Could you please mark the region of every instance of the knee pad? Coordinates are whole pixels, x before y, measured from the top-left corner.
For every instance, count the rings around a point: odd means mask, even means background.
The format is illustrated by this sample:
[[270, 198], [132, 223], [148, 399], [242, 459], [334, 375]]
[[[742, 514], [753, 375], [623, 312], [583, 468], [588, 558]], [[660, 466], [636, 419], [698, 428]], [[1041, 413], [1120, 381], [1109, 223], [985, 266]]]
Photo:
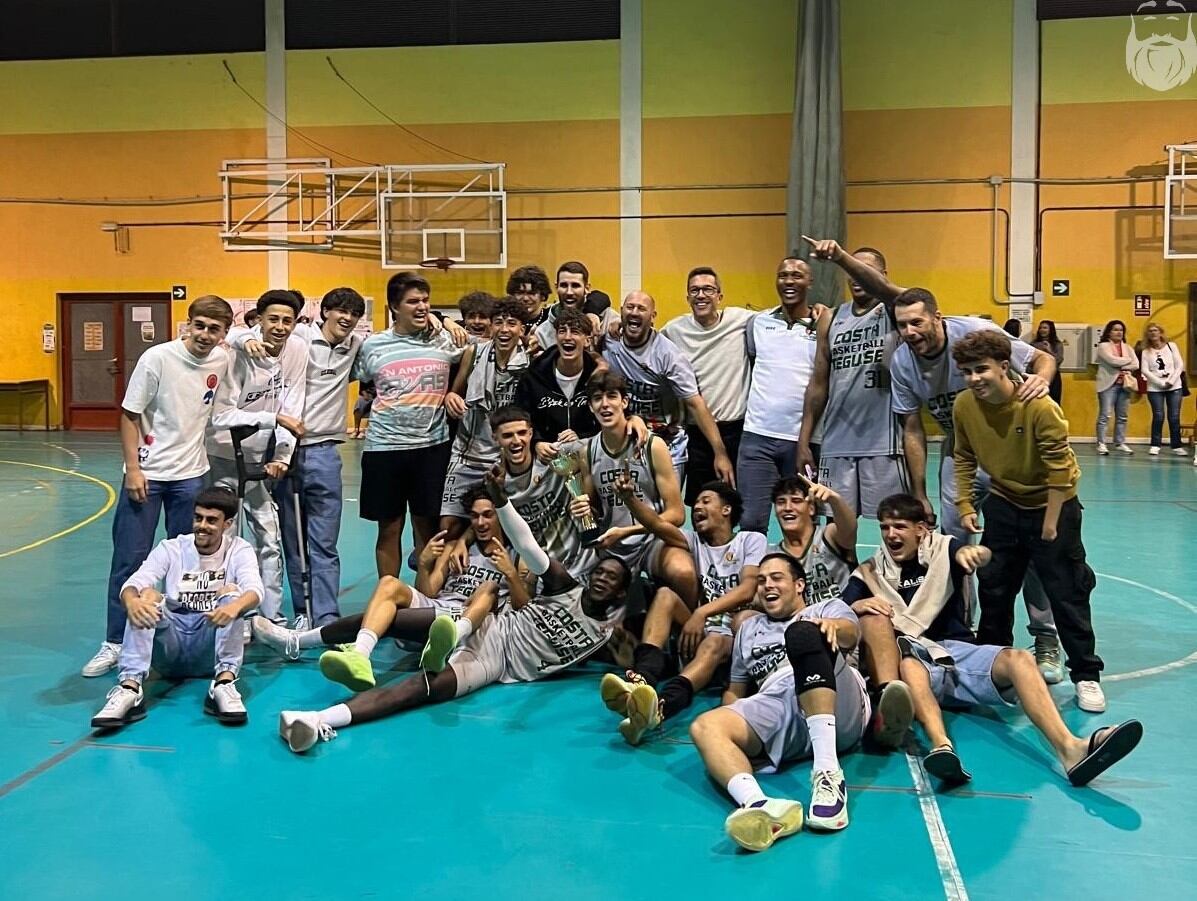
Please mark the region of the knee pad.
[[811, 622], [798, 620], [788, 627], [785, 633], [786, 652], [794, 671], [796, 691], [800, 695], [807, 691], [818, 688], [835, 689], [835, 653], [829, 646], [817, 625]]

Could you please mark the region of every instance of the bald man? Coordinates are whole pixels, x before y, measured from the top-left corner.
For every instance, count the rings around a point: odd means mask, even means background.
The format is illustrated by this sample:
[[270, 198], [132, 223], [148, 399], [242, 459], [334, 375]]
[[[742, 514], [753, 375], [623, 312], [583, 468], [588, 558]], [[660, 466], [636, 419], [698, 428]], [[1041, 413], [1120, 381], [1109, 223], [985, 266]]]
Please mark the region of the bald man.
[[767, 533], [772, 489], [781, 477], [796, 474], [799, 437], [802, 429], [805, 392], [813, 373], [817, 343], [817, 320], [807, 296], [812, 282], [810, 266], [802, 260], [788, 256], [778, 264], [775, 284], [780, 303], [775, 309], [755, 315], [745, 334], [746, 352], [753, 366], [743, 433], [736, 466], [744, 503], [741, 529]]
[[698, 428], [714, 450], [716, 477], [734, 486], [733, 467], [720, 433], [699, 390], [693, 368], [674, 343], [655, 330], [656, 305], [652, 296], [642, 291], [632, 291], [624, 300], [620, 312], [621, 338], [607, 341], [603, 354], [611, 370], [622, 376], [627, 383], [629, 402], [628, 415], [639, 414], [668, 447], [679, 485], [683, 485], [688, 454], [688, 437], [683, 424], [687, 419]]

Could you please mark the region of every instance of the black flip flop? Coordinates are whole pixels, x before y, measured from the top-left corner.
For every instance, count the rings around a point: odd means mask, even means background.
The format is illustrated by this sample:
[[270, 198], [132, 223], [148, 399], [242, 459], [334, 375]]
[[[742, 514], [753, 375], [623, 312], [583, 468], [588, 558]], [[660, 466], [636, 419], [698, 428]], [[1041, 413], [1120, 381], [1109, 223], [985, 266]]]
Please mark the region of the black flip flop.
[[1143, 727], [1139, 721], [1132, 719], [1106, 730], [1103, 740], [1097, 741], [1099, 730], [1090, 736], [1088, 754], [1078, 763], [1066, 772], [1069, 780], [1073, 786], [1085, 786], [1111, 766], [1125, 757], [1138, 745], [1143, 735]]
[[960, 759], [953, 748], [949, 746], [935, 749], [923, 759], [923, 765], [927, 772], [944, 782], [953, 785], [958, 785], [966, 783], [971, 780], [971, 774], [964, 769]]

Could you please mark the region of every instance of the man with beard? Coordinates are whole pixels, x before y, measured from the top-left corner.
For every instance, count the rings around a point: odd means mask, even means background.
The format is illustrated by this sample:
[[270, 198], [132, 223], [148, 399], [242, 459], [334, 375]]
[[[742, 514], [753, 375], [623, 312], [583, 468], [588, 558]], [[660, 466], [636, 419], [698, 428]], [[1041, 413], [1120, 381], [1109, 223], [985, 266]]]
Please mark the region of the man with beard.
[[734, 486], [735, 474], [720, 433], [699, 391], [693, 368], [672, 342], [653, 329], [656, 313], [655, 299], [645, 292], [633, 291], [625, 298], [621, 308], [621, 337], [607, 342], [603, 355], [613, 371], [626, 379], [629, 401], [629, 414], [642, 416], [654, 434], [663, 440], [668, 448], [679, 486], [684, 482], [686, 462], [688, 458], [688, 436], [682, 424], [684, 415], [694, 422], [714, 451], [714, 466], [717, 478]]
[[485, 583], [472, 596], [460, 621], [439, 616], [430, 628], [422, 660], [424, 672], [393, 685], [372, 689], [323, 711], [282, 711], [279, 732], [294, 753], [303, 753], [318, 742], [333, 739], [337, 729], [382, 718], [412, 708], [462, 697], [494, 682], [530, 682], [558, 673], [590, 656], [607, 642], [611, 632], [606, 620], [610, 610], [623, 605], [630, 577], [627, 567], [615, 558], [606, 558], [597, 565], [586, 588], [577, 582], [562, 564], [539, 547], [531, 531], [507, 499], [499, 472], [488, 474], [486, 485], [498, 512], [499, 523], [531, 573], [540, 578], [540, 593], [526, 604], [493, 613], [496, 593], [493, 583]]
[[753, 366], [744, 427], [736, 469], [745, 506], [743, 525], [746, 530], [765, 532], [767, 528], [771, 492], [778, 479], [796, 473], [798, 443], [803, 421], [805, 391], [813, 371], [816, 346], [816, 321], [807, 295], [812, 281], [809, 264], [795, 257], [787, 257], [780, 262], [776, 276], [776, 289], [781, 302], [778, 307], [755, 316], [746, 333], [746, 349]]
[[[660, 330], [661, 335], [673, 342], [693, 367], [700, 393], [709, 409], [730, 460], [735, 461], [738, 455], [750, 385], [751, 365], [744, 351], [745, 332], [754, 314], [743, 307], [723, 307], [722, 283], [714, 269], [704, 266], [693, 269], [688, 275], [686, 297], [692, 313], [674, 318]], [[704, 485], [717, 478], [714, 450], [696, 423], [688, 423], [686, 427], [689, 442], [685, 478], [685, 504], [692, 505]]]
[[486, 472], [498, 461], [498, 449], [490, 429], [489, 418], [494, 411], [513, 403], [519, 381], [529, 364], [522, 342], [526, 312], [523, 304], [510, 296], [492, 304], [490, 311], [492, 338], [475, 345], [472, 368], [460, 367], [451, 390], [444, 400], [449, 416], [460, 417], [461, 421], [454, 440], [442, 496], [440, 528], [456, 539], [464, 529], [468, 515], [460, 500], [468, 489], [480, 485]]
[[[1197, 39], [1194, 35], [1192, 17], [1179, 0], [1150, 0], [1140, 4], [1132, 20], [1126, 44], [1126, 69], [1138, 83], [1160, 92], [1167, 91], [1186, 83], [1197, 69]], [[1144, 38], [1139, 38], [1141, 33], [1149, 34]]]
[[567, 261], [559, 266], [556, 278], [557, 303], [548, 307], [545, 319], [533, 332], [535, 352], [553, 347], [555, 342], [557, 317], [567, 309], [574, 309], [587, 314], [592, 323], [595, 335], [604, 335], [611, 323], [618, 320], [618, 314], [608, 306], [599, 314], [592, 314], [585, 308], [590, 289], [588, 268], [580, 261]]
[[[902, 427], [891, 405], [888, 363], [898, 341], [891, 310], [881, 298], [870, 294], [857, 280], [850, 280], [851, 301], [818, 319], [815, 366], [807, 389], [798, 455], [799, 470], [816, 467], [812, 444], [817, 425], [822, 432], [818, 465], [819, 481], [829, 486], [860, 515], [871, 517], [881, 499], [910, 487], [902, 447]], [[880, 251], [862, 247], [851, 256], [884, 274], [887, 266]]]
[[[950, 347], [964, 335], [984, 329], [1002, 331], [994, 322], [973, 317], [942, 316], [934, 295], [922, 288], [903, 288], [890, 281], [887, 274], [846, 253], [835, 240], [811, 240], [816, 258], [835, 262], [871, 294], [891, 303], [901, 342], [889, 360], [892, 410], [902, 419], [904, 453], [910, 477], [911, 493], [923, 502], [930, 522], [936, 521], [926, 490], [927, 443], [921, 413], [925, 405], [944, 433], [939, 472], [941, 530], [966, 544], [971, 539], [958, 514], [952, 449], [954, 430], [951, 412], [955, 396], [965, 388], [963, 378], [950, 360]], [[1036, 658], [1046, 681], [1054, 684], [1062, 680], [1064, 672], [1051, 607], [1038, 576], [1031, 568], [1023, 592], [1030, 622], [1028, 628], [1034, 639]], [[1012, 341], [1014, 367], [1025, 374], [1018, 390], [1019, 399], [1027, 400], [1047, 394], [1056, 370], [1055, 357], [1019, 340]], [[984, 496], [989, 476], [979, 469], [974, 493], [979, 502]], [[970, 579], [967, 596], [974, 597], [974, 588]]]

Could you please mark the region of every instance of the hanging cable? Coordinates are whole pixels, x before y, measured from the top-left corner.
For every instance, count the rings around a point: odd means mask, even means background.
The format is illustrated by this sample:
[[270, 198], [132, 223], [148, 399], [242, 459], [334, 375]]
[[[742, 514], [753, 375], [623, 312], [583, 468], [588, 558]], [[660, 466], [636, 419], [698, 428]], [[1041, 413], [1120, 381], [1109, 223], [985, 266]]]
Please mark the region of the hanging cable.
[[489, 165], [492, 161], [485, 160], [455, 151], [424, 137], [395, 119], [380, 108], [342, 75], [329, 56], [326, 56], [326, 62], [336, 77], [373, 110], [406, 134], [427, 145], [459, 158]]
[[364, 165], [375, 166], [382, 165], [378, 163], [361, 159], [342, 152], [316, 141], [288, 124], [285, 119], [281, 118], [260, 101], [238, 81], [227, 60], [222, 59], [222, 64], [233, 84], [252, 102], [273, 119], [283, 125], [286, 131], [311, 147], [332, 157], [338, 157]]

